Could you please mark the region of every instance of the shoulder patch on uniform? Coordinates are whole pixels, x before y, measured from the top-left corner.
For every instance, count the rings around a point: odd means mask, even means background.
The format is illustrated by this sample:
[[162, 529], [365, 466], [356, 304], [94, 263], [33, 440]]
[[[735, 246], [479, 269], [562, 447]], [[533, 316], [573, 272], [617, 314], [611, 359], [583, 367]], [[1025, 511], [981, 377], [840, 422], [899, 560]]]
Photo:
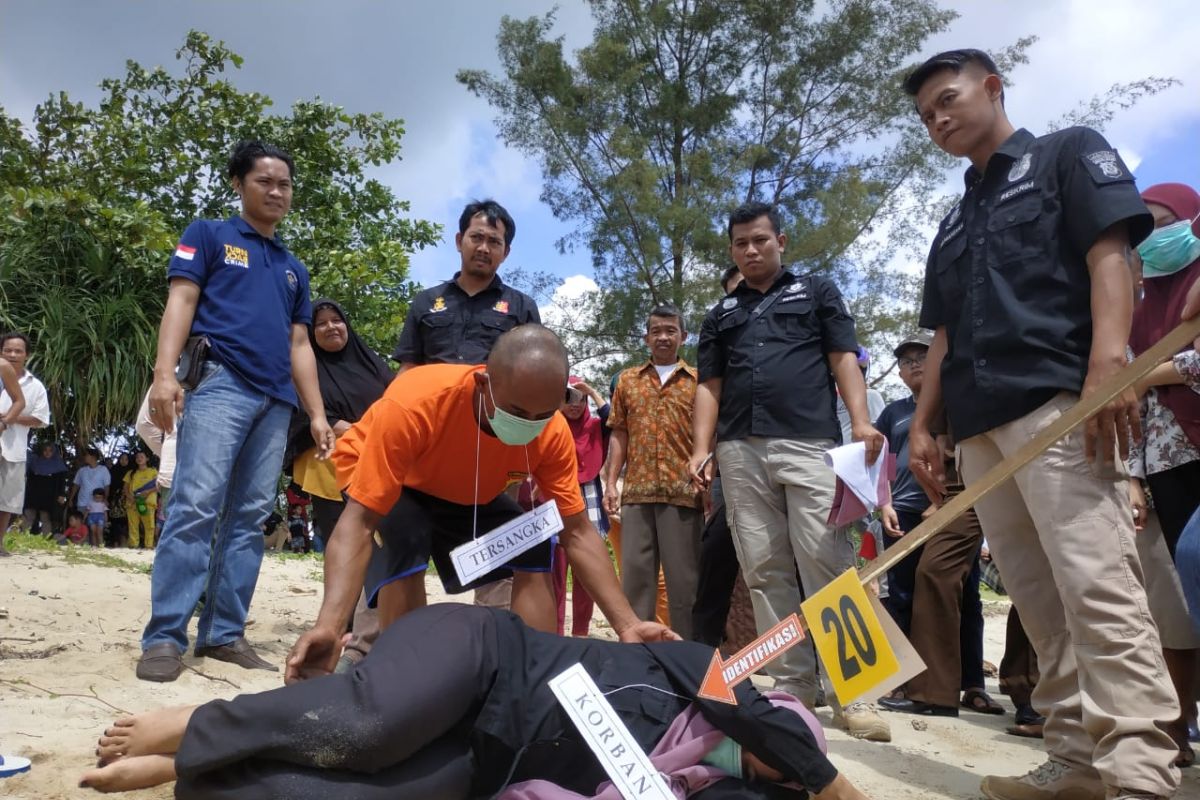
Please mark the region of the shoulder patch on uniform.
[[951, 210], [943, 222], [943, 226], [947, 228], [954, 226], [960, 219], [962, 212], [962, 202], [960, 199]]
[[1081, 159], [1094, 181], [1098, 183], [1106, 183], [1124, 180], [1132, 180], [1132, 176], [1121, 160], [1116, 151], [1109, 149], [1082, 155]]
[[438, 296], [435, 300], [431, 308], [431, 313], [441, 312], [446, 310], [446, 306], [444, 298], [442, 296]]
[[509, 313], [509, 305], [508, 301], [504, 300], [500, 300], [495, 303], [492, 310], [505, 314]]
[[731, 297], [727, 298], [722, 302], [721, 307], [725, 309], [731, 309], [737, 307], [738, 303], [737, 299]]

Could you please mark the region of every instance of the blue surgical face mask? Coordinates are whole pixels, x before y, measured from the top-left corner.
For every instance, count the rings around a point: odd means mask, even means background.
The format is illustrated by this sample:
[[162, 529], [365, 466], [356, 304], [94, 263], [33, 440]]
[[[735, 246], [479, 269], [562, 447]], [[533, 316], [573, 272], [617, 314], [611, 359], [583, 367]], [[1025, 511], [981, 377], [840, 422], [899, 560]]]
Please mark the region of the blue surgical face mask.
[[535, 439], [542, 431], [548, 423], [550, 418], [538, 420], [528, 420], [512, 414], [499, 407], [495, 400], [489, 376], [488, 387], [494, 410], [494, 414], [487, 417], [493, 432], [502, 443], [513, 446], [523, 446]]
[[729, 737], [724, 737], [721, 742], [702, 758], [702, 762], [723, 771], [732, 777], [740, 779], [743, 775], [742, 746]]
[[1153, 231], [1137, 248], [1143, 262], [1143, 277], [1149, 279], [1171, 275], [1186, 267], [1200, 258], [1200, 240], [1192, 231], [1193, 220], [1181, 220]]

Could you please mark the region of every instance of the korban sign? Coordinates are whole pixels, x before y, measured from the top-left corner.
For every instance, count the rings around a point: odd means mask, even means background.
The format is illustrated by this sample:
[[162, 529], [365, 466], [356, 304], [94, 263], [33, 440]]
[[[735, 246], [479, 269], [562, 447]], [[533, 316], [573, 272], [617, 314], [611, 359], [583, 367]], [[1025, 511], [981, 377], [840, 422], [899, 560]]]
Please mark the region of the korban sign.
[[577, 663], [550, 680], [549, 687], [565, 710], [625, 800], [675, 800], [665, 781], [582, 665]]

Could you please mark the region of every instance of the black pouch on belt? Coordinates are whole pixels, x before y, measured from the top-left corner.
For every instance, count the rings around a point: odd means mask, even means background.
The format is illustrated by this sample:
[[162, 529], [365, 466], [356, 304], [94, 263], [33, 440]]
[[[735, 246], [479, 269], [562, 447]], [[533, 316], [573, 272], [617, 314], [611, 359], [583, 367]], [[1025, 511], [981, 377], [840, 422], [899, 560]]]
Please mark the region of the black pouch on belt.
[[180, 355], [176, 370], [176, 377], [181, 386], [186, 390], [193, 390], [200, 380], [204, 363], [207, 358], [210, 344], [204, 335], [196, 335], [188, 338]]

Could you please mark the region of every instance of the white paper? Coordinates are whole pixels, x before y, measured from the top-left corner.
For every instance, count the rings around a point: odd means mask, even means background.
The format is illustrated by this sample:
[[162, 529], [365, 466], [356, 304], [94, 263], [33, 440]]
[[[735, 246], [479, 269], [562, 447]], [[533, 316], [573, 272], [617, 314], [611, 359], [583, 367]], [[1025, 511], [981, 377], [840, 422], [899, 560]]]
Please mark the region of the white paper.
[[555, 501], [549, 501], [473, 540], [454, 548], [450, 553], [455, 570], [463, 586], [506, 563], [513, 558], [545, 541], [562, 530], [564, 526]]
[[676, 800], [666, 783], [580, 662], [576, 663], [550, 680], [549, 686], [625, 800]]
[[866, 464], [866, 445], [862, 442], [855, 442], [826, 451], [825, 462], [864, 505], [870, 513], [879, 507], [879, 479], [887, 461], [888, 447], [886, 439], [880, 454], [871, 467]]

